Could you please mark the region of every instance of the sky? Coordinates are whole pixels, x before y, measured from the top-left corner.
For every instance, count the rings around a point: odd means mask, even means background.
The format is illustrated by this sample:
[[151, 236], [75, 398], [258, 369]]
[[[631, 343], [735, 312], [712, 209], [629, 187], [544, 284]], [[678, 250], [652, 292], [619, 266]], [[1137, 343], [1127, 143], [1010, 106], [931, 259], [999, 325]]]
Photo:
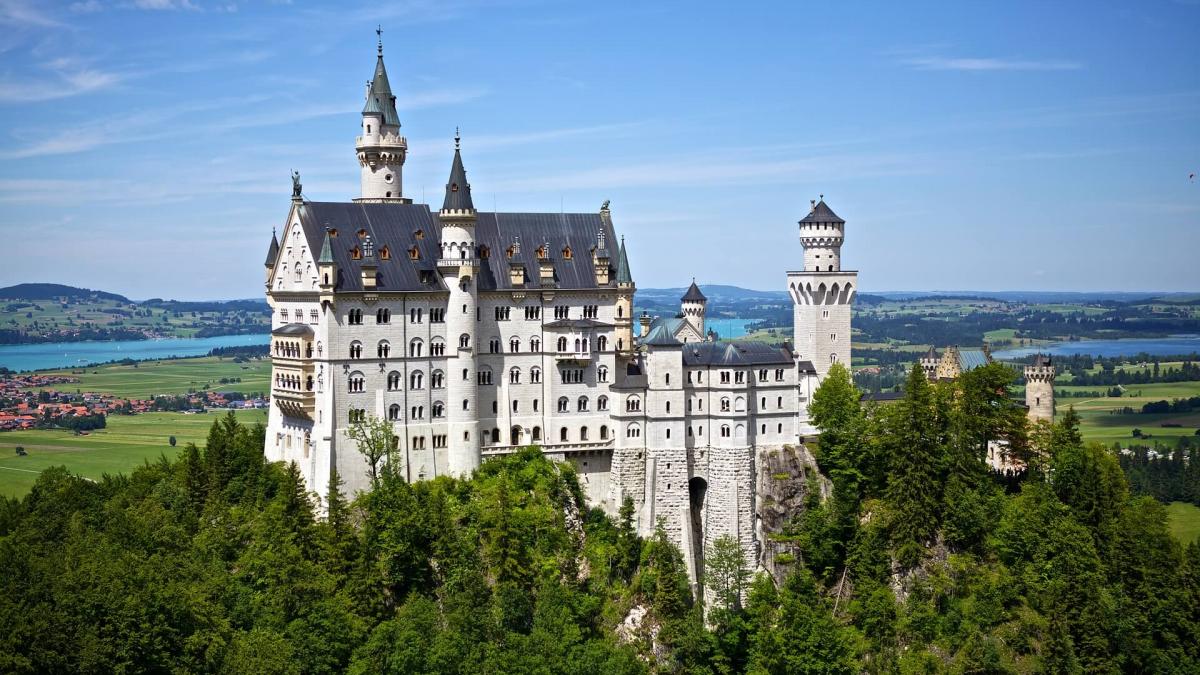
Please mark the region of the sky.
[[608, 199], [640, 287], [681, 287], [691, 281], [783, 290], [787, 271], [803, 266], [796, 223], [820, 194], [847, 223], [842, 265], [859, 271], [862, 291], [934, 290], [1200, 291], [1200, 187], [1200, 156], [1200, 1], [930, 3], [411, 1], [321, 3], [184, 0], [0, 0], [0, 284], [55, 281], [145, 298], [214, 299], [262, 297], [265, 249], [288, 213], [292, 170], [300, 171], [306, 198], [345, 201], [358, 195], [358, 168], [353, 147], [381, 24], [386, 63], [410, 150], [403, 174], [406, 196], [440, 206], [458, 126], [476, 204], [481, 210], [594, 212]]

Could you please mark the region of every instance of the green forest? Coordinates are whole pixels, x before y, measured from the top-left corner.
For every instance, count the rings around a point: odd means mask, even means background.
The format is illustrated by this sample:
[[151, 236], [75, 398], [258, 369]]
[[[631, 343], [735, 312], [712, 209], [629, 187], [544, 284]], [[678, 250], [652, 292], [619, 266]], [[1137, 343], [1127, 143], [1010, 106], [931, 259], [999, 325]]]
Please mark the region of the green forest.
[[[815, 453], [832, 497], [812, 497], [779, 537], [790, 549], [782, 578], [751, 574], [732, 540], [719, 540], [704, 560], [710, 606], [695, 601], [680, 553], [662, 531], [640, 539], [628, 500], [615, 519], [586, 506], [572, 466], [549, 461], [535, 448], [488, 461], [469, 479], [441, 478], [409, 485], [382, 461], [369, 491], [351, 499], [334, 486], [320, 518], [295, 466], [265, 463], [262, 428], [243, 426], [231, 415], [215, 421], [204, 444], [122, 475], [91, 481], [58, 469], [44, 471], [28, 495], [0, 503], [0, 672], [453, 673], [1189, 673], [1200, 671], [1200, 547], [1180, 544], [1168, 533], [1165, 508], [1150, 497], [1134, 497], [1114, 452], [1082, 441], [1074, 413], [1032, 427], [1009, 395], [1013, 371], [995, 363], [969, 372], [952, 382], [930, 384], [913, 368], [902, 401], [864, 408], [847, 370], [836, 365], [815, 395], [811, 410], [823, 433]], [[1001, 477], [985, 469], [988, 442], [1001, 439], [1029, 470]]]

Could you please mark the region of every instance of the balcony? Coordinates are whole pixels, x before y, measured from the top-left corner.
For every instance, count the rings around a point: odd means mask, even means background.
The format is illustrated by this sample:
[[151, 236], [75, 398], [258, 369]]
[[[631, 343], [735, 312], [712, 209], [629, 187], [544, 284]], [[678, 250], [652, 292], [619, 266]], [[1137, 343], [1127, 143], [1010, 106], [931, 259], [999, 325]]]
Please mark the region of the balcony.
[[286, 388], [274, 387], [271, 394], [271, 400], [284, 415], [289, 417], [311, 421], [314, 417], [315, 409], [315, 391], [302, 389], [298, 390]]
[[589, 363], [592, 359], [592, 352], [581, 352], [570, 351], [568, 352], [559, 352], [554, 354], [554, 357], [557, 362], [568, 362]]
[[478, 258], [441, 258], [437, 260], [437, 265], [440, 271], [467, 268], [473, 270], [478, 267], [479, 263]]

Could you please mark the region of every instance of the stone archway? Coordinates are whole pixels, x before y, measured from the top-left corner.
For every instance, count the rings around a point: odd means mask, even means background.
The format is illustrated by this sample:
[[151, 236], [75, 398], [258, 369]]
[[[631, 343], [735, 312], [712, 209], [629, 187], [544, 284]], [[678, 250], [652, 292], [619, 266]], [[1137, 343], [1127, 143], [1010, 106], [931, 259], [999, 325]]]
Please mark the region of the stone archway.
[[702, 587], [704, 558], [706, 494], [708, 486], [706, 479], [699, 477], [694, 477], [688, 481], [688, 489], [690, 509], [687, 526], [691, 528], [691, 550], [685, 553], [691, 556], [694, 564], [697, 597], [702, 597]]

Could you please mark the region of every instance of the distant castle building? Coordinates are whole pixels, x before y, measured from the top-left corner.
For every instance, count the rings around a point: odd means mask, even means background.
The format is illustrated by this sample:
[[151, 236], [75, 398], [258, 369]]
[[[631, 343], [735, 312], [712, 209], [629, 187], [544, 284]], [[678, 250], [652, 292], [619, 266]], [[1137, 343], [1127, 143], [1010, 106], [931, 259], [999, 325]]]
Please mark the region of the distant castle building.
[[575, 465], [589, 501], [614, 514], [627, 496], [633, 500], [643, 534], [661, 522], [684, 553], [692, 580], [700, 577], [705, 551], [723, 534], [736, 538], [751, 565], [757, 567], [764, 537], [759, 523], [756, 482], [764, 457], [816, 433], [807, 416], [811, 395], [834, 361], [851, 362], [851, 308], [857, 289], [857, 274], [840, 268], [845, 224], [821, 199], [800, 222], [804, 269], [786, 275], [794, 307], [795, 346], [715, 341], [705, 327], [706, 299], [694, 281], [681, 300], [679, 317], [633, 321], [634, 282], [623, 237], [618, 237], [607, 203], [596, 213], [491, 213], [476, 210], [457, 138], [441, 209], [414, 203], [403, 194], [401, 177], [407, 149], [380, 49], [373, 78], [368, 87], [356, 149], [361, 172], [361, 196], [350, 202], [312, 202], [303, 198], [298, 175], [281, 238], [272, 238], [266, 262], [266, 295], [272, 310], [272, 399], [266, 448], [267, 459], [296, 462], [312, 491], [324, 495], [335, 467], [350, 492], [368, 488], [367, 464], [346, 431], [371, 415], [391, 422], [399, 471], [409, 481], [470, 474], [484, 460], [534, 443], [549, 457]]

